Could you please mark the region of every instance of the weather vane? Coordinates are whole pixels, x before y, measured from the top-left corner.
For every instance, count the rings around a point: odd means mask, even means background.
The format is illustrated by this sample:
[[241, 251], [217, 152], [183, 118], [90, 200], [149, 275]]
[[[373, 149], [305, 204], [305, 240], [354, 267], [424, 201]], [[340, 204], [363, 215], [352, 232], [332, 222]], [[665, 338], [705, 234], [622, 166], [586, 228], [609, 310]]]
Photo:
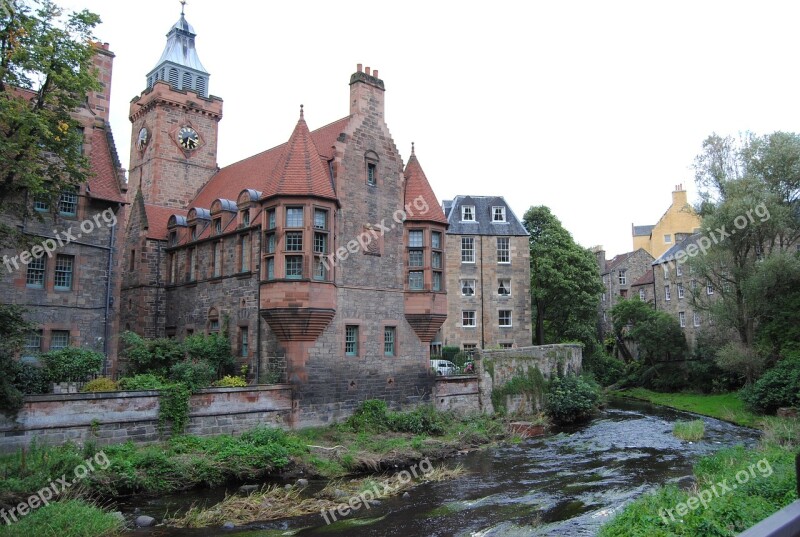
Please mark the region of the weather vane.
[[182, 17], [184, 15], [185, 5], [187, 4], [187, 0], [180, 0], [180, 2], [182, 5], [182, 9], [181, 13]]

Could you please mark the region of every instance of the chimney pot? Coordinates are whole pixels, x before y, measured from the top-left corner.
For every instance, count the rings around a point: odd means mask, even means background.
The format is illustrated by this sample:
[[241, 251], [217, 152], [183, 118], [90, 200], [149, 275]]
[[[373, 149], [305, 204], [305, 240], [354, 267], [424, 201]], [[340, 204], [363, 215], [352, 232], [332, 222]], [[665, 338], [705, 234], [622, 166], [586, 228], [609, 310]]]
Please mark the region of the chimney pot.
[[370, 76], [370, 72], [371, 70], [369, 66], [367, 66], [366, 68], [365, 66], [365, 71], [366, 75]]
[[376, 68], [373, 72], [373, 76], [376, 78], [380, 77], [378, 75], [379, 72]]
[[359, 63], [357, 65], [357, 70], [358, 72], [362, 72], [363, 68], [363, 64]]

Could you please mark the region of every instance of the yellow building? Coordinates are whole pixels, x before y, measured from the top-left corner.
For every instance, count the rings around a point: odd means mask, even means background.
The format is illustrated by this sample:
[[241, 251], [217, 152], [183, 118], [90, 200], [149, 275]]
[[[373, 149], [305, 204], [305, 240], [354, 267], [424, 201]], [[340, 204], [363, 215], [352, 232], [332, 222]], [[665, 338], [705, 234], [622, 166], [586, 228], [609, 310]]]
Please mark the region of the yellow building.
[[632, 233], [633, 251], [642, 248], [655, 258], [659, 257], [676, 243], [691, 235], [695, 230], [701, 227], [701, 221], [687, 200], [687, 194], [682, 185], [677, 185], [672, 194], [672, 204], [655, 225], [632, 225]]

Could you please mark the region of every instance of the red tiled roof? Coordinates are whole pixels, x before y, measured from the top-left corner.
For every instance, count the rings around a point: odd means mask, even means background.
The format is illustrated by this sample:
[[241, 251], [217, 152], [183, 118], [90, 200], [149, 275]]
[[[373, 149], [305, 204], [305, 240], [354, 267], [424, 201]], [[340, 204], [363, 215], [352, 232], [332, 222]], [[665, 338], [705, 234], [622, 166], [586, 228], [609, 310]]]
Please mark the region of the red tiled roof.
[[632, 287], [640, 286], [644, 285], [653, 284], [654, 282], [654, 275], [653, 270], [651, 267], [646, 273], [634, 282], [631, 286]]
[[[202, 188], [190, 206], [209, 208], [215, 199], [220, 198], [236, 200], [242, 190], [250, 188], [267, 193], [267, 186], [270, 182], [271, 175], [276, 168], [289, 142], [288, 142], [223, 168]], [[319, 162], [322, 167], [326, 169], [326, 162], [332, 155], [331, 148], [341, 132], [343, 132], [350, 118], [348, 116], [310, 132], [310, 138], [320, 155]]]
[[147, 239], [167, 240], [167, 225], [170, 216], [174, 214], [182, 214], [186, 211], [180, 211], [173, 208], [154, 205], [145, 203], [144, 205], [147, 219]]
[[92, 128], [92, 150], [90, 158], [92, 176], [87, 180], [88, 194], [93, 198], [122, 203], [125, 199], [120, 190], [118, 179], [111, 148], [105, 131], [100, 128]]
[[329, 171], [324, 166], [320, 154], [313, 141], [301, 109], [300, 118], [287, 144], [285, 144], [280, 158], [263, 191], [262, 199], [277, 195], [317, 196], [328, 199], [336, 199]]
[[[405, 180], [405, 206], [411, 203], [412, 210], [409, 214], [407, 220], [412, 221], [426, 221], [447, 224], [448, 222], [440, 205], [412, 149], [412, 152], [404, 172]], [[414, 200], [418, 200], [419, 198], [423, 199], [428, 209], [425, 213], [413, 211], [414, 206]]]

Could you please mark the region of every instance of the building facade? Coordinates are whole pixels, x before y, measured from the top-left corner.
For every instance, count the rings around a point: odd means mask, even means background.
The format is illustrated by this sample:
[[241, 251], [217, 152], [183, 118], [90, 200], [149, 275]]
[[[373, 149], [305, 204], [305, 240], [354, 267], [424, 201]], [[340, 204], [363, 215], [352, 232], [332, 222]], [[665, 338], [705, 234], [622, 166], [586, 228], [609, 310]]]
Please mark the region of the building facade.
[[651, 266], [654, 260], [650, 254], [642, 248], [616, 256], [609, 260], [605, 260], [605, 250], [597, 248], [595, 252], [604, 289], [599, 306], [598, 325], [601, 338], [607, 334], [613, 332], [613, 323], [611, 315], [611, 311], [620, 299], [631, 298], [635, 295], [633, 289], [638, 297], [642, 288], [641, 283], [648, 272], [653, 270]]
[[449, 226], [446, 236], [447, 261], [445, 270], [449, 294], [447, 319], [442, 329], [440, 341], [444, 346], [459, 346], [462, 350], [521, 347], [532, 345], [530, 285], [530, 254], [528, 233], [502, 197], [470, 196], [458, 196], [451, 200], [444, 201], [443, 206]]
[[24, 306], [27, 310], [26, 318], [37, 326], [28, 336], [20, 359], [35, 362], [37, 354], [70, 346], [80, 346], [104, 353], [107, 357], [106, 370], [116, 358], [116, 344], [115, 340], [118, 304], [114, 300], [119, 282], [117, 269], [120, 220], [124, 212], [125, 173], [118, 158], [109, 122], [109, 111], [112, 71], [114, 55], [106, 43], [96, 43], [93, 62], [98, 74], [101, 88], [87, 96], [85, 105], [71, 113], [83, 135], [83, 152], [90, 164], [88, 181], [77, 188], [63, 191], [54, 200], [34, 199], [27, 200], [41, 218], [5, 222], [16, 227], [32, 242], [31, 250], [24, 252], [5, 250], [0, 252], [6, 271], [0, 291], [0, 302]]
[[363, 400], [379, 397], [395, 405], [411, 404], [430, 397], [434, 380], [429, 368], [429, 345], [447, 316], [445, 218], [413, 150], [405, 166], [384, 119], [384, 83], [375, 71], [359, 66], [350, 79], [349, 115], [313, 131], [308, 128], [303, 108], [287, 142], [219, 170], [216, 163], [217, 128], [222, 115], [222, 100], [209, 94], [209, 75], [196, 55], [194, 30], [183, 16], [169, 32], [164, 54], [147, 77], [146, 88], [131, 104], [130, 214], [124, 248], [126, 268], [121, 293], [123, 327], [149, 337], [182, 337], [195, 333], [227, 332], [240, 362], [261, 380], [268, 376], [292, 383], [298, 404], [292, 423], [311, 426], [350, 412]]
[[632, 238], [633, 250], [643, 249], [656, 259], [674, 245], [685, 239], [701, 227], [701, 220], [688, 202], [687, 194], [682, 185], [677, 185], [672, 193], [672, 202], [670, 206], [655, 225], [632, 225]]

